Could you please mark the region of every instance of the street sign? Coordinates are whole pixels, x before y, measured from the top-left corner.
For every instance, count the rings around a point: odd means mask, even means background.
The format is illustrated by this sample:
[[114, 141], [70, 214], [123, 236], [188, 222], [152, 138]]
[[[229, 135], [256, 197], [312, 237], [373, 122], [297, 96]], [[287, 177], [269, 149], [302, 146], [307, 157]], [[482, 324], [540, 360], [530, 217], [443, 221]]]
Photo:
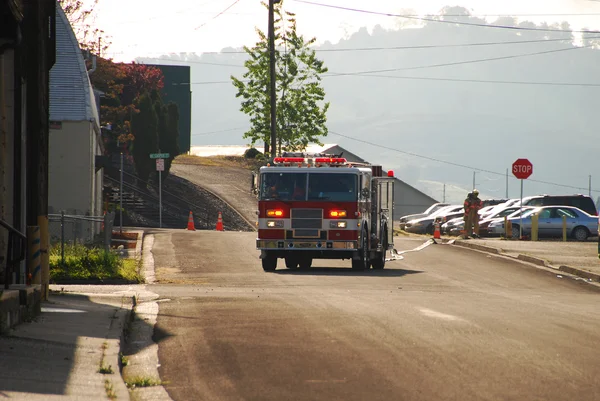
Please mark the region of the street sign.
[[156, 171], [164, 171], [164, 159], [156, 159]]
[[527, 159], [517, 159], [512, 165], [512, 170], [513, 174], [516, 178], [521, 180], [526, 179], [532, 175], [533, 171], [533, 166], [531, 162]]
[[165, 159], [170, 157], [169, 153], [153, 153], [155, 154], [150, 154], [150, 158], [153, 159]]

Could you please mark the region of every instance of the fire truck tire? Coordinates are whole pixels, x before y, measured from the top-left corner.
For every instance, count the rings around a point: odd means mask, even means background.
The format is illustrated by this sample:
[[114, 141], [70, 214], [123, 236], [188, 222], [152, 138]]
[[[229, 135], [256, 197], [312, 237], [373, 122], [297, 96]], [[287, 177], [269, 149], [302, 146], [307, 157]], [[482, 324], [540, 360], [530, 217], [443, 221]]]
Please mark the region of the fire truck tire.
[[385, 233], [387, 229], [383, 230], [384, 234], [383, 233], [381, 244], [382, 242], [382, 250], [381, 252], [377, 254], [377, 258], [373, 260], [372, 261], [372, 265], [373, 269], [384, 269], [385, 265], [387, 249], [388, 245], [387, 238], [387, 234], [385, 234]]
[[301, 260], [300, 258], [299, 265], [300, 269], [309, 269], [312, 265], [313, 258], [302, 258]]
[[262, 263], [263, 270], [266, 272], [271, 272], [276, 270], [277, 264], [277, 258], [273, 256], [269, 255], [268, 255], [261, 259]]
[[360, 256], [360, 260], [352, 260], [352, 269], [359, 270], [367, 270], [370, 268], [370, 264], [368, 246], [367, 237], [368, 239], [367, 233], [363, 232], [361, 243], [361, 247], [359, 251]]
[[297, 268], [299, 263], [297, 259], [295, 258], [290, 257], [286, 257], [285, 260], [285, 264], [288, 269], [295, 269]]

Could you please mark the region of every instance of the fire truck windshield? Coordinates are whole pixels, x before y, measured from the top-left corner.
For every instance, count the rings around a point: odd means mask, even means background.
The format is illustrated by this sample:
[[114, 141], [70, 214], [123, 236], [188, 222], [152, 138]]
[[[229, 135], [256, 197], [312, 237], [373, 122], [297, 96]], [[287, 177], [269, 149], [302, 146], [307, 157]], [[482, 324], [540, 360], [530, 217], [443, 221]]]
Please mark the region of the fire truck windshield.
[[316, 172], [312, 173], [302, 172], [267, 172], [261, 174], [260, 200], [305, 201], [332, 200], [330, 201], [356, 201], [358, 193], [358, 175], [351, 173], [336, 173]]

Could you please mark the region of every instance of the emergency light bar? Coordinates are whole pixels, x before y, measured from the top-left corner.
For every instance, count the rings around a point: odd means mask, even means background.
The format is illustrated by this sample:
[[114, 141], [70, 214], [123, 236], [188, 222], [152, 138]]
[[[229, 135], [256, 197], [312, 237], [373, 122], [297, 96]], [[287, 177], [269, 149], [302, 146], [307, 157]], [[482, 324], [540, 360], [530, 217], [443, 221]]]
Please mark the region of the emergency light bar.
[[304, 158], [300, 157], [277, 157], [275, 158], [274, 159], [274, 163], [302, 163], [306, 160]]
[[322, 157], [318, 157], [314, 159], [315, 164], [316, 163], [334, 164], [338, 164], [345, 163], [348, 161], [344, 158], [336, 158]]

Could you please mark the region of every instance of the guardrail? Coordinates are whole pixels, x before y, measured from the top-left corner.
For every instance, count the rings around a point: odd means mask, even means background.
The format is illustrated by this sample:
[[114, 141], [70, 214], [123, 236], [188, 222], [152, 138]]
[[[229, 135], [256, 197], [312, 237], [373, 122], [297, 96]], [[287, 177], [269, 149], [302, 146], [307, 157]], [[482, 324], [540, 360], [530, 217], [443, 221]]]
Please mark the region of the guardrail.
[[[10, 274], [14, 272], [14, 266], [25, 259], [25, 253], [27, 245], [27, 239], [26, 235], [22, 233], [4, 221], [0, 219], [0, 225], [8, 231], [8, 243], [6, 257], [6, 263], [4, 283], [4, 289], [9, 289]], [[17, 252], [15, 252], [16, 248], [16, 241], [18, 238], [21, 242]], [[13, 256], [17, 253], [17, 257]]]

